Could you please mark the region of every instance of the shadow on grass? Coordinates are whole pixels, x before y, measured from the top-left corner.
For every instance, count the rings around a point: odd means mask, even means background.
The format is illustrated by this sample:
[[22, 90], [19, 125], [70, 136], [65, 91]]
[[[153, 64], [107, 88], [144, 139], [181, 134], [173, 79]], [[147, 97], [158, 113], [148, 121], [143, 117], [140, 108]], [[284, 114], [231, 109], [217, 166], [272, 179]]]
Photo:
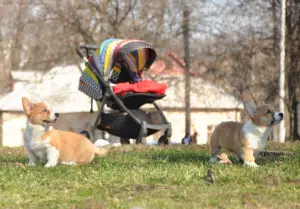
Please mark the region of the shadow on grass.
[[[260, 156], [256, 158], [255, 161], [258, 165], [263, 166], [273, 165], [275, 163], [283, 163], [286, 159], [287, 161], [288, 156]], [[237, 158], [234, 154], [230, 154], [229, 157], [229, 158], [232, 162], [233, 165], [242, 165], [244, 164], [243, 160]]]
[[[173, 163], [197, 163], [210, 164], [209, 159], [211, 158], [210, 157], [209, 153], [199, 152], [200, 153], [194, 152], [160, 152], [158, 153], [151, 153], [150, 157], [152, 161], [153, 160], [158, 161], [165, 162], [165, 161]], [[256, 159], [257, 164], [266, 166], [269, 165], [279, 164], [291, 160], [291, 156], [261, 156]], [[230, 153], [229, 158], [232, 161], [233, 165], [242, 165], [243, 161], [239, 160], [235, 155], [231, 154]]]
[[280, 163], [278, 164], [283, 163], [284, 163], [290, 159], [292, 158], [289, 156], [261, 156], [256, 159], [257, 164], [262, 165], [266, 165], [264, 166], [277, 164]]
[[199, 163], [200, 162], [205, 163], [209, 163], [209, 158], [211, 157], [207, 154], [202, 152], [197, 153], [195, 152], [161, 152], [157, 153], [151, 153], [149, 157], [152, 159], [150, 160], [161, 161], [166, 161], [174, 163], [178, 163], [195, 162]]

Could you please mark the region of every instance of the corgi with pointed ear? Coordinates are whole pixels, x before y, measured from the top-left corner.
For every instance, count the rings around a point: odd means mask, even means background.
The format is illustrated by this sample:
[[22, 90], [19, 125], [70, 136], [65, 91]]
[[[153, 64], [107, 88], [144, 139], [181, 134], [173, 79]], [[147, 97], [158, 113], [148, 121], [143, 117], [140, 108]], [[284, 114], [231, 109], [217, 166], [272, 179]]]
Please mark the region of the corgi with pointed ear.
[[107, 151], [106, 149], [96, 147], [94, 144], [83, 135], [71, 132], [57, 130], [53, 129], [52, 124], [55, 124], [59, 118], [59, 113], [55, 113], [47, 103], [45, 102], [34, 103], [23, 96], [22, 101], [24, 111], [27, 116], [27, 120], [26, 127], [24, 131], [24, 144], [29, 157], [29, 165], [36, 165], [40, 161], [45, 164], [45, 167], [51, 167], [55, 166], [59, 163], [70, 165], [79, 164], [83, 164], [91, 162], [96, 154], [102, 156], [106, 155]]
[[280, 123], [284, 119], [284, 114], [276, 111], [274, 109], [271, 105], [267, 104], [263, 104], [257, 107], [254, 105], [244, 101], [244, 108], [246, 112], [250, 119], [247, 123], [233, 122], [223, 122], [218, 125], [215, 129], [212, 135], [210, 142], [210, 148], [211, 156], [210, 161], [213, 163], [217, 161], [217, 156], [219, 153], [221, 148], [224, 148], [230, 151], [235, 153], [239, 159], [243, 160], [244, 164], [250, 166], [256, 167], [258, 166], [255, 161], [255, 157], [257, 156], [259, 152], [265, 149], [268, 137], [272, 131], [272, 127], [276, 124]]

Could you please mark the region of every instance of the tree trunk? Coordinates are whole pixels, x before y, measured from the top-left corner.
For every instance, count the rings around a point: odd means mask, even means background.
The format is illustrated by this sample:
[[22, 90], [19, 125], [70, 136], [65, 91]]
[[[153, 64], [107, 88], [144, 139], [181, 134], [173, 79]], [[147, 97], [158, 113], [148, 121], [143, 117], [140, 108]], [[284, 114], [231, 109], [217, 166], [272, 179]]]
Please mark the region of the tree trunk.
[[28, 6], [26, 1], [25, 1], [19, 5], [19, 8], [16, 23], [16, 32], [15, 37], [14, 44], [11, 50], [11, 70], [18, 70], [21, 59], [21, 55], [22, 45], [24, 37], [24, 21], [26, 18], [28, 11]]
[[299, 95], [297, 95], [297, 91], [300, 89], [300, 85], [299, 81], [300, 77], [300, 61], [299, 57], [300, 51], [300, 2], [293, 0], [289, 0], [287, 6], [287, 18], [286, 16], [287, 28], [286, 39], [288, 40], [287, 51], [287, 55], [288, 65], [286, 73], [287, 73], [287, 96], [288, 96], [286, 104], [287, 104], [289, 112], [289, 119], [290, 125], [289, 136], [296, 140], [300, 139], [298, 132], [297, 102]]
[[277, 17], [277, 13], [276, 0], [272, 0], [272, 17], [273, 33], [273, 46], [274, 50], [278, 48], [278, 28]]
[[296, 96], [294, 100], [293, 98], [292, 105], [292, 109], [294, 110], [294, 114], [293, 129], [293, 139], [295, 140], [299, 140], [300, 138], [298, 128], [298, 101], [296, 100]]

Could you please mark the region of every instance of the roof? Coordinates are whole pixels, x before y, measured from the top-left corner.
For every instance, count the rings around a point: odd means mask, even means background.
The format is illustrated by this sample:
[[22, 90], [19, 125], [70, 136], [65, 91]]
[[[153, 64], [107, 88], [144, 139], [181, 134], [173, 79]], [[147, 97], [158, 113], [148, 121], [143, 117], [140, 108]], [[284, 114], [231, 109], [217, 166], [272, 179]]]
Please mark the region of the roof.
[[[16, 72], [12, 74], [17, 78], [23, 78], [18, 80], [15, 84], [14, 90], [6, 95], [0, 99], [0, 111], [23, 111], [21, 99], [24, 96], [35, 101], [39, 101], [46, 100], [51, 106], [54, 110], [61, 113], [82, 112], [89, 112], [91, 99], [87, 96], [78, 90], [78, 84], [81, 73], [77, 65], [69, 65], [67, 66], [59, 66], [53, 68], [41, 78], [39, 74], [35, 77], [40, 78], [36, 80], [32, 76], [28, 76], [33, 72], [24, 72], [24, 74], [21, 72]], [[28, 75], [27, 82], [24, 78]], [[97, 109], [96, 104], [94, 106], [95, 111]]]
[[[242, 102], [232, 95], [206, 81], [201, 78], [191, 77], [190, 80], [190, 86], [191, 90], [190, 95], [190, 100], [191, 108], [214, 109], [243, 109]], [[175, 75], [170, 76], [164, 75], [156, 79], [157, 82], [162, 83], [166, 83], [168, 86], [166, 93], [167, 96], [161, 100], [157, 102], [161, 107], [168, 108], [185, 108], [185, 76]]]
[[15, 81], [32, 82], [38, 82], [42, 80], [43, 76], [44, 74], [45, 76], [45, 73], [38, 71], [12, 71], [12, 75]]
[[[169, 59], [163, 60], [158, 60], [156, 61], [151, 65], [149, 70], [150, 74], [155, 75], [159, 75], [163, 74], [168, 75], [183, 75], [185, 74], [184, 70], [185, 64], [184, 60], [179, 58], [178, 57], [175, 53], [171, 52], [170, 52], [166, 54], [166, 57], [169, 57]], [[190, 68], [189, 73], [192, 76], [197, 76], [197, 73], [194, 72], [192, 68], [191, 70]], [[200, 70], [199, 68], [198, 71]]]
[[[185, 108], [185, 84], [184, 69], [181, 67], [184, 66], [184, 61], [176, 58], [168, 64], [162, 60], [157, 60], [150, 68], [145, 77], [153, 77], [157, 81], [161, 83], [166, 83], [168, 86], [166, 93], [168, 95], [163, 99], [157, 102], [163, 107], [166, 108]], [[242, 102], [232, 95], [228, 93], [223, 89], [216, 86], [209, 82], [204, 80], [191, 70], [190, 71], [190, 86], [191, 90], [190, 97], [191, 108], [214, 109], [243, 109]], [[176, 55], [170, 54], [174, 57]]]
[[158, 60], [154, 62], [146, 73], [146, 74], [153, 75], [162, 75], [160, 74], [167, 75], [184, 75], [184, 70], [180, 67], [175, 65], [171, 65], [165, 64], [167, 63], [162, 60]]
[[[13, 91], [0, 98], [0, 111], [23, 111], [21, 100], [22, 97], [25, 96], [34, 101], [39, 101], [46, 100], [52, 107], [56, 111], [61, 113], [82, 112], [89, 112], [91, 99], [83, 93], [78, 90], [78, 83], [81, 73], [77, 65], [70, 65], [66, 66], [60, 66], [53, 68], [42, 76], [38, 73], [33, 75], [32, 72], [14, 72], [13, 77], [20, 81], [15, 82], [15, 87]], [[223, 90], [206, 81], [201, 78], [195, 76], [191, 76], [191, 108], [220, 109], [242, 109], [242, 103], [232, 95], [227, 93]], [[166, 66], [163, 62], [158, 61], [153, 64], [154, 68], [147, 72], [152, 73], [153, 69], [155, 75], [156, 81], [167, 84], [168, 88], [166, 94], [168, 95], [163, 99], [158, 101], [161, 107], [166, 108], [185, 108], [184, 86], [185, 86], [183, 73], [183, 69], [174, 65], [172, 67], [165, 70]], [[94, 103], [94, 109], [97, 110], [97, 105]]]

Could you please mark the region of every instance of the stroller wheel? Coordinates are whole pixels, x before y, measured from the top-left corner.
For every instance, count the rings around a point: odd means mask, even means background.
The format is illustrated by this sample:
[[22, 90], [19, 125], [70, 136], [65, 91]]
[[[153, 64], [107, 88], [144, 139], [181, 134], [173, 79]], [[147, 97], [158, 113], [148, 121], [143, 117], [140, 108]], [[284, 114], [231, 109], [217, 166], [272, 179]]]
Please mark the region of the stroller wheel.
[[129, 138], [120, 138], [120, 143], [123, 144], [130, 144]]
[[164, 133], [164, 135], [163, 135], [159, 138], [158, 143], [160, 145], [168, 145], [170, 143], [170, 139], [172, 134], [171, 124], [169, 122], [169, 129], [166, 129]]
[[161, 145], [168, 145], [169, 143], [169, 137], [165, 136], [167, 135], [162, 135], [158, 140], [158, 144]]
[[144, 143], [142, 142], [146, 140], [143, 139], [147, 136], [147, 123], [144, 121], [142, 121], [139, 133], [137, 138], [136, 139], [136, 144]]

